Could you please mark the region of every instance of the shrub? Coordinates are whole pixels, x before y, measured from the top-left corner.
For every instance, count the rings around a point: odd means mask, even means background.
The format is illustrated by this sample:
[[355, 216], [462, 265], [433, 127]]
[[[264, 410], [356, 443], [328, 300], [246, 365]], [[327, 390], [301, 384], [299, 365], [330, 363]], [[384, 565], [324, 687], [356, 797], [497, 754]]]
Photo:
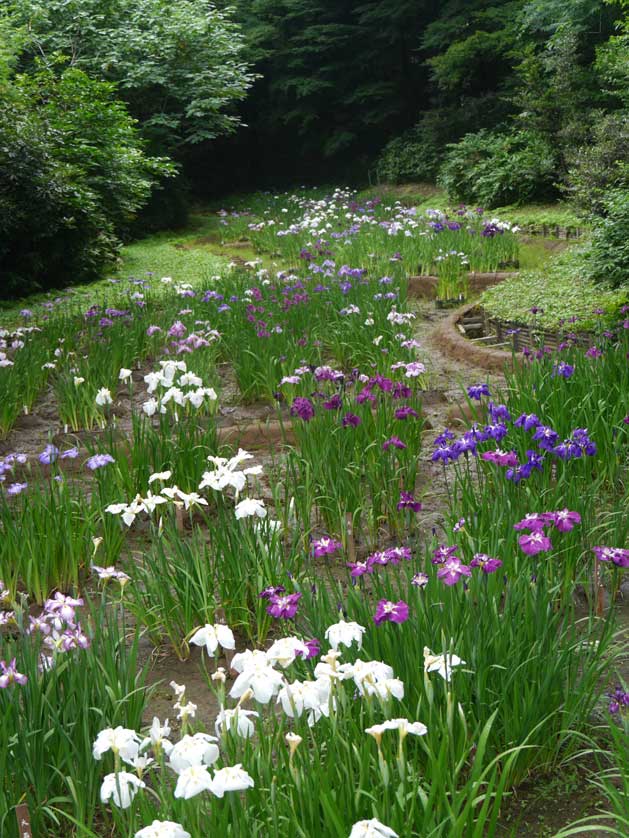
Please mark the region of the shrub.
[[0, 294], [6, 297], [97, 278], [118, 253], [118, 238], [147, 199], [156, 175], [172, 172], [171, 164], [144, 155], [137, 130], [124, 105], [114, 98], [114, 86], [89, 79], [81, 70], [68, 69], [58, 78], [48, 69], [31, 76], [18, 76], [3, 90], [2, 107], [6, 115], [0, 124], [0, 273], [4, 279]]
[[556, 159], [552, 148], [542, 136], [531, 131], [522, 130], [511, 133], [482, 131], [468, 134], [459, 142], [448, 146], [445, 160], [439, 175], [439, 182], [447, 191], [451, 198], [468, 203], [477, 203], [489, 208], [504, 205], [515, 204], [552, 199], [557, 195], [554, 183], [556, 171]]
[[430, 119], [425, 119], [388, 143], [381, 152], [376, 162], [376, 168], [379, 179], [392, 184], [407, 182], [435, 181], [443, 150], [436, 135], [435, 127]]
[[605, 116], [598, 122], [593, 134], [591, 143], [581, 146], [568, 157], [569, 170], [566, 176], [565, 190], [578, 211], [584, 214], [604, 215], [605, 194], [610, 189], [624, 185], [629, 186], [629, 116], [626, 111]]
[[605, 284], [614, 288], [629, 287], [629, 189], [616, 189], [611, 191], [603, 206], [606, 215], [597, 220], [594, 226], [588, 260], [588, 265], [591, 277], [595, 282]]

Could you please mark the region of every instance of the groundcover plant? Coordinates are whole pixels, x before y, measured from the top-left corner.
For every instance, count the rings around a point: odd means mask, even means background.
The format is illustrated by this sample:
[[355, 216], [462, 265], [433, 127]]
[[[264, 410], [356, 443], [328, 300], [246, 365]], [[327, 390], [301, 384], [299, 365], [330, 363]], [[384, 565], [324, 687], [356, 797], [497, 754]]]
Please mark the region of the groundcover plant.
[[[0, 833], [18, 837], [18, 810], [36, 835], [197, 838], [215, 833], [237, 836], [423, 836], [473, 838], [495, 834], [513, 791], [528, 778], [556, 769], [588, 748], [604, 765], [596, 778], [607, 802], [607, 826], [623, 835], [627, 805], [617, 778], [626, 778], [627, 691], [614, 668], [621, 648], [616, 598], [629, 562], [629, 312], [605, 320], [590, 347], [568, 335], [556, 350], [528, 350], [501, 379], [465, 381], [458, 427], [432, 428], [425, 410], [435, 383], [430, 347], [417, 340], [425, 313], [409, 305], [407, 276], [437, 272], [453, 253], [473, 270], [496, 270], [517, 260], [517, 231], [475, 209], [419, 212], [338, 190], [330, 195], [291, 194], [252, 197], [249, 209], [218, 214], [226, 239], [247, 238], [282, 263], [276, 273], [256, 263], [232, 265], [211, 281], [188, 284], [164, 276], [109, 283], [88, 301], [71, 293], [24, 310], [0, 335], [0, 429], [4, 438], [0, 469]], [[160, 652], [162, 679], [151, 674], [151, 651]], [[28, 436], [32, 412], [40, 424]]]

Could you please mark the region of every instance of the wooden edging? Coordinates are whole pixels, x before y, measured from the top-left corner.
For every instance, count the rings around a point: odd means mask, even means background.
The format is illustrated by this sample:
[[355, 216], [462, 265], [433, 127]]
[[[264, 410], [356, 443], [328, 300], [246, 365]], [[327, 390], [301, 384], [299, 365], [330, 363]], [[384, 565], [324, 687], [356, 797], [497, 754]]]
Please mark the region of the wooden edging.
[[474, 343], [460, 333], [457, 324], [464, 316], [476, 307], [477, 303], [471, 303], [454, 310], [449, 316], [442, 321], [433, 334], [433, 340], [444, 353], [455, 360], [474, 365], [492, 372], [502, 372], [507, 364], [513, 366], [514, 356], [512, 352], [480, 345]]

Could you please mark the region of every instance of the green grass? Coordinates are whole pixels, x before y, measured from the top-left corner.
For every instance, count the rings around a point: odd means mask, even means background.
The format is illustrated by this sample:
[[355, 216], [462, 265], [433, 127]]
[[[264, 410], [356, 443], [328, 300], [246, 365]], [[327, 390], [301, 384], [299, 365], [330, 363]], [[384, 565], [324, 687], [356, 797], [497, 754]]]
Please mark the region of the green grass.
[[159, 278], [168, 276], [178, 283], [202, 284], [224, 271], [235, 257], [246, 261], [258, 258], [251, 247], [243, 248], [221, 243], [221, 233], [218, 216], [207, 211], [199, 211], [192, 214], [187, 228], [162, 232], [131, 243], [122, 248], [118, 265], [111, 269], [102, 279], [65, 290], [56, 289], [45, 293], [36, 294], [20, 300], [0, 301], [0, 327], [13, 325], [21, 320], [19, 313], [20, 309], [63, 296], [70, 291], [74, 299], [85, 301], [115, 293], [116, 286], [108, 282], [110, 278], [125, 279], [131, 277], [141, 279], [153, 274]]

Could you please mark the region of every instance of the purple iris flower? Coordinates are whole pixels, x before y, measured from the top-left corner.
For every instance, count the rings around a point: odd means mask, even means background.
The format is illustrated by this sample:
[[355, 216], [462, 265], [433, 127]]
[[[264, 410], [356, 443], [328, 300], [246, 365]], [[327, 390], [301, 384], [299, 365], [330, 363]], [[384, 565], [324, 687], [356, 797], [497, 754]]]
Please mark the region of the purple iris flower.
[[267, 608], [267, 613], [277, 619], [292, 619], [297, 612], [299, 601], [302, 596], [301, 592], [291, 594], [283, 594], [272, 596], [269, 600], [270, 604]]
[[340, 395], [334, 394], [330, 399], [322, 403], [323, 408], [327, 410], [337, 410], [341, 408], [343, 404]]
[[49, 465], [55, 462], [59, 455], [59, 449], [55, 446], [51, 444], [48, 444], [38, 458], [40, 463], [45, 465]]
[[524, 553], [531, 556], [542, 552], [546, 552], [552, 550], [552, 544], [549, 538], [540, 530], [535, 530], [529, 534], [519, 536], [518, 542]]
[[383, 599], [378, 602], [376, 612], [374, 616], [374, 623], [378, 626], [387, 621], [399, 624], [405, 622], [409, 616], [409, 608], [407, 604], [401, 600], [396, 603]]
[[387, 451], [392, 447], [401, 450], [406, 449], [407, 445], [400, 439], [396, 436], [392, 436], [382, 444], [382, 450]]
[[0, 689], [4, 689], [14, 684], [25, 685], [28, 680], [27, 676], [17, 671], [15, 657], [7, 665], [4, 661], [0, 661]]
[[595, 346], [591, 346], [585, 353], [586, 357], [591, 358], [597, 358], [602, 357], [603, 353], [600, 349]]
[[505, 404], [496, 405], [491, 400], [488, 404], [488, 413], [493, 423], [496, 423], [502, 421], [511, 421], [511, 415]]
[[107, 465], [111, 463], [115, 463], [115, 459], [109, 454], [97, 454], [90, 457], [86, 462], [86, 466], [92, 471], [102, 468]]
[[565, 362], [561, 362], [554, 365], [553, 370], [553, 375], [562, 377], [565, 379], [571, 378], [574, 373], [575, 367]]
[[492, 462], [500, 466], [514, 468], [518, 466], [519, 462], [516, 451], [504, 452], [499, 449], [492, 451], [488, 451], [481, 454], [481, 459], [490, 462]]
[[397, 509], [401, 511], [407, 509], [417, 513], [422, 509], [422, 504], [414, 499], [413, 493], [401, 491], [400, 494], [400, 499], [397, 505]]
[[629, 692], [624, 691], [623, 687], [620, 686], [615, 689], [615, 691], [607, 696], [611, 699], [608, 708], [610, 713], [614, 715], [626, 711], [629, 706]]
[[484, 383], [482, 384], [472, 385], [467, 388], [467, 393], [469, 398], [480, 401], [482, 396], [490, 396], [490, 392], [488, 384]]
[[401, 420], [405, 420], [411, 417], [414, 418], [419, 418], [419, 413], [415, 410], [409, 406], [405, 406], [395, 410], [394, 415], [396, 419]]
[[355, 579], [365, 574], [372, 574], [375, 569], [375, 563], [371, 557], [369, 557], [364, 561], [350, 562], [346, 563], [348, 568], [350, 568], [350, 576]]
[[555, 445], [558, 438], [558, 433], [548, 426], [540, 425], [536, 430], [533, 436], [533, 439], [539, 442], [539, 447], [550, 452]]
[[522, 532], [528, 530], [532, 532], [535, 531], [542, 530], [547, 526], [554, 523], [555, 520], [554, 513], [528, 513], [524, 518], [513, 526], [514, 530]]
[[20, 494], [28, 488], [28, 483], [25, 482], [23, 483], [16, 482], [8, 486], [6, 491], [8, 496], [15, 496]]
[[556, 529], [562, 532], [568, 532], [572, 530], [574, 526], [581, 523], [581, 517], [579, 513], [575, 511], [571, 511], [566, 508], [557, 512], [553, 513], [553, 523]]
[[469, 566], [463, 564], [459, 558], [455, 556], [451, 556], [440, 568], [437, 572], [437, 577], [443, 581], [446, 585], [451, 586], [455, 585], [462, 576], [470, 577], [472, 574]]
[[456, 553], [459, 548], [455, 545], [451, 546], [441, 545], [433, 552], [432, 564], [442, 564], [451, 558], [456, 557]]
[[346, 413], [342, 419], [342, 425], [344, 428], [351, 427], [356, 427], [362, 423], [362, 421], [360, 417], [352, 413]]
[[620, 548], [604, 547], [599, 547], [592, 548], [599, 561], [611, 562], [618, 567], [623, 568], [629, 568], [629, 549]]
[[536, 414], [527, 414], [523, 413], [514, 421], [514, 426], [523, 428], [526, 432], [537, 428], [542, 424]]
[[315, 414], [314, 406], [310, 399], [303, 397], [296, 397], [291, 405], [290, 412], [292, 416], [296, 416], [306, 422], [311, 421]]
[[508, 428], [503, 422], [497, 422], [493, 424], [486, 425], [484, 429], [485, 433], [487, 433], [489, 437], [499, 442], [508, 434]]
[[297, 656], [301, 657], [302, 656], [306, 659], [311, 659], [317, 657], [320, 653], [321, 647], [320, 642], [317, 638], [313, 638], [306, 641], [304, 645], [308, 648], [308, 652], [305, 656], [301, 650], [297, 650]]
[[260, 598], [270, 600], [280, 594], [284, 593], [286, 589], [280, 585], [278, 586], [269, 586], [261, 591], [258, 596]]
[[501, 560], [494, 558], [482, 553], [476, 553], [470, 563], [470, 567], [480, 567], [483, 572], [487, 574], [493, 573], [500, 568], [503, 564]]
[[331, 555], [340, 550], [342, 550], [342, 543], [334, 539], [327, 537], [323, 537], [312, 541], [312, 549], [314, 557], [321, 557], [325, 555]]

